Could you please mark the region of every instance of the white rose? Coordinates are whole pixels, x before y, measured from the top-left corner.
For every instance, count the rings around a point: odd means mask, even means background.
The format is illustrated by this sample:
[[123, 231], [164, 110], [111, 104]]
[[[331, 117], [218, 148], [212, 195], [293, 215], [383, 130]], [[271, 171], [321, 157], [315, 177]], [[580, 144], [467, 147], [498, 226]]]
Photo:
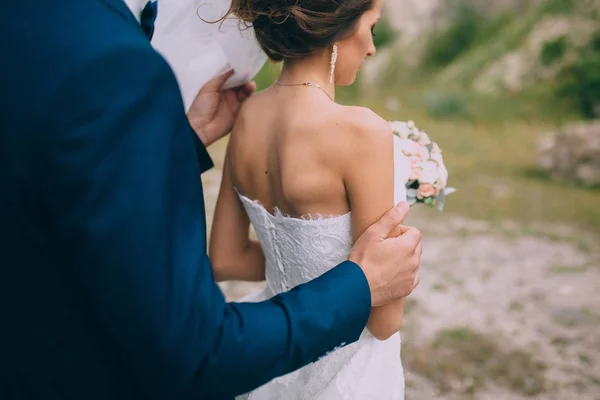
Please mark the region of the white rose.
[[418, 148], [417, 144], [413, 141], [409, 139], [401, 139], [400, 142], [400, 147], [403, 153], [407, 156], [418, 155]]
[[421, 131], [419, 133], [418, 142], [423, 145], [431, 143], [431, 141], [429, 137], [425, 132]]
[[430, 155], [430, 159], [438, 163], [439, 164], [443, 164], [443, 159], [441, 150], [437, 144], [436, 143], [432, 143], [432, 149]]
[[429, 184], [434, 184], [438, 178], [438, 166], [436, 162], [432, 161], [428, 161], [422, 164], [422, 171], [419, 180], [420, 183]]
[[394, 132], [398, 134], [401, 139], [408, 139], [410, 133], [410, 129], [408, 127], [406, 123], [399, 121], [394, 121], [389, 123], [393, 131]]
[[447, 184], [448, 177], [448, 173], [447, 169], [443, 163], [439, 163], [437, 167], [437, 174], [439, 178], [441, 187], [445, 187]]

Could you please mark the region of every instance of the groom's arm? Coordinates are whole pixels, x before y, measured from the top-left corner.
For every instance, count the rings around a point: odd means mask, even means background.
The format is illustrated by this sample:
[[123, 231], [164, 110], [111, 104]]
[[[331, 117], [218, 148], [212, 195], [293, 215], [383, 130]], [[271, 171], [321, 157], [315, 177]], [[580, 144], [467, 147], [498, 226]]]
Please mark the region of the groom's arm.
[[371, 305], [368, 284], [360, 268], [347, 262], [314, 281], [267, 302], [256, 304], [227, 304], [213, 278], [207, 255], [202, 187], [198, 177], [200, 171], [177, 83], [166, 63], [148, 47], [137, 45], [108, 52], [79, 66], [57, 92], [56, 101], [65, 106], [65, 112], [49, 123], [47, 160], [42, 160], [45, 173], [44, 202], [48, 205], [58, 252], [64, 255], [64, 266], [93, 307], [103, 332], [147, 398], [221, 399], [245, 392], [311, 362], [333, 347], [355, 341], [365, 327]]

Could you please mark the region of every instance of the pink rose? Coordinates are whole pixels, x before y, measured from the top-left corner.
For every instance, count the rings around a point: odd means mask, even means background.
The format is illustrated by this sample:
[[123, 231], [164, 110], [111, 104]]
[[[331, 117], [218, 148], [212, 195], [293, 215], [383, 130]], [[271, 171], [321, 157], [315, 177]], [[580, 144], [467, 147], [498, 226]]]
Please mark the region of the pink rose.
[[420, 168], [422, 163], [419, 157], [413, 156], [409, 158], [410, 162], [410, 165], [411, 169]]
[[417, 157], [414, 156], [409, 158], [411, 171], [409, 176], [409, 180], [418, 180], [421, 174], [421, 160]]
[[408, 179], [411, 180], [418, 180], [420, 176], [421, 172], [420, 168], [414, 168], [416, 169], [412, 169], [411, 171]]
[[420, 199], [426, 198], [434, 195], [435, 193], [435, 188], [430, 184], [421, 184], [417, 190], [417, 197]]

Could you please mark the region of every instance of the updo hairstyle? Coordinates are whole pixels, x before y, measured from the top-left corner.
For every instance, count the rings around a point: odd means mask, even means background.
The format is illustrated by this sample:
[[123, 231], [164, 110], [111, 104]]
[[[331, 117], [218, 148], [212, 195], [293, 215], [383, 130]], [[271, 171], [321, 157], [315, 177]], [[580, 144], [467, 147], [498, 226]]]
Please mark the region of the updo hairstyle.
[[261, 47], [270, 59], [276, 62], [286, 59], [300, 58], [315, 53], [352, 34], [362, 14], [371, 8], [374, 0], [233, 0], [228, 15], [235, 13], [248, 28], [253, 27], [256, 38]]

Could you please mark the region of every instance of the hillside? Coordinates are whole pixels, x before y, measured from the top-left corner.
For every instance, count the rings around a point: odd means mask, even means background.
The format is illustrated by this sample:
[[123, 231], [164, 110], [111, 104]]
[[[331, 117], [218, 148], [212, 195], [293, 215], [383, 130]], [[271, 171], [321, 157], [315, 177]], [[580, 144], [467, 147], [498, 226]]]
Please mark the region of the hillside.
[[385, 4], [386, 21], [395, 33], [386, 37], [393, 37], [374, 59], [370, 62], [363, 78], [367, 92], [375, 86], [381, 94], [381, 88], [387, 88], [388, 95], [401, 92], [410, 94], [414, 88], [422, 98], [407, 97], [403, 101], [430, 108], [433, 114], [468, 114], [472, 115], [486, 114], [486, 110], [467, 110], [470, 102], [485, 104], [491, 102], [496, 112], [499, 98], [508, 99], [517, 110], [507, 110], [510, 116], [529, 117], [540, 110], [522, 111], [532, 107], [526, 103], [536, 103], [540, 108], [551, 109], [547, 116], [556, 116], [556, 107], [562, 117], [596, 117], [600, 111], [600, 0], [557, 0], [495, 1], [457, 0], [444, 2], [437, 0], [388, 0]]

